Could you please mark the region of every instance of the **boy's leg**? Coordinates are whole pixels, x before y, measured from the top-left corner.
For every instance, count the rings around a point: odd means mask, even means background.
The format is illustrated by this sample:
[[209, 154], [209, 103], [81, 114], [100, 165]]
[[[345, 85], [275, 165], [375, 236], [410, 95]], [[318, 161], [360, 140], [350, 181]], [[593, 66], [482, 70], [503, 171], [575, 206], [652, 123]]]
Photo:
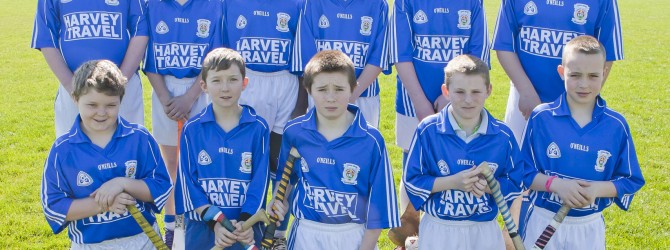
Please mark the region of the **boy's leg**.
[[143, 101], [142, 86], [141, 79], [138, 74], [134, 74], [128, 81], [125, 90], [124, 96], [121, 103], [120, 108], [120, 116], [129, 122], [144, 125], [144, 110]]
[[380, 96], [374, 96], [372, 97], [360, 97], [356, 100], [355, 104], [359, 107], [364, 117], [368, 124], [372, 125], [373, 127], [378, 128], [380, 119]]
[[519, 99], [520, 94], [519, 93], [512, 83], [510, 83], [510, 91], [506, 108], [505, 118], [504, 120], [507, 126], [512, 130], [517, 141], [518, 145], [522, 145], [521, 141], [523, 138], [525, 127], [527, 122], [525, 118], [522, 114], [518, 107]]
[[78, 109], [71, 96], [60, 83], [57, 94], [54, 104], [54, 113], [55, 127], [56, 137], [58, 137], [68, 133], [74, 123], [76, 118], [78, 114]]

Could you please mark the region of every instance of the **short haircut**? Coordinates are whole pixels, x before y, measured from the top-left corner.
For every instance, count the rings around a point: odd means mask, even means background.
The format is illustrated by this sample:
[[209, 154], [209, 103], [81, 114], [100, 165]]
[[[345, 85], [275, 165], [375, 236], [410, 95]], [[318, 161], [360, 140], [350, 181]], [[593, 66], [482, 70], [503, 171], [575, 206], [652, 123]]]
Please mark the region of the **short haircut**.
[[73, 91], [71, 94], [74, 100], [78, 101], [80, 97], [88, 93], [91, 89], [109, 96], [118, 96], [122, 99], [125, 92], [125, 86], [127, 82], [127, 78], [122, 73], [120, 69], [112, 62], [108, 60], [92, 60], [84, 63], [76, 70], [73, 76]]
[[357, 84], [354, 66], [352, 60], [342, 52], [334, 50], [325, 50], [319, 52], [310, 59], [305, 68], [303, 76], [303, 84], [309, 93], [315, 77], [321, 73], [343, 73], [347, 77], [352, 93]]
[[601, 54], [603, 59], [606, 60], [606, 52], [603, 45], [598, 41], [595, 37], [587, 35], [583, 35], [574, 38], [567, 43], [563, 49], [562, 56], [562, 63], [564, 66], [567, 55], [572, 52], [578, 52], [583, 54], [590, 55]]
[[485, 84], [487, 87], [491, 85], [490, 84], [489, 68], [487, 64], [479, 58], [475, 56], [464, 54], [456, 57], [451, 60], [444, 69], [444, 83], [448, 88], [450, 84], [450, 80], [452, 76], [456, 73], [462, 73], [466, 75], [479, 75], [485, 80]]
[[242, 77], [246, 77], [245, 63], [243, 58], [238, 52], [228, 48], [216, 48], [208, 53], [205, 58], [203, 64], [201, 71], [201, 76], [203, 81], [206, 81], [207, 76], [210, 70], [218, 71], [223, 70], [229, 69], [232, 65], [236, 65], [239, 69]]

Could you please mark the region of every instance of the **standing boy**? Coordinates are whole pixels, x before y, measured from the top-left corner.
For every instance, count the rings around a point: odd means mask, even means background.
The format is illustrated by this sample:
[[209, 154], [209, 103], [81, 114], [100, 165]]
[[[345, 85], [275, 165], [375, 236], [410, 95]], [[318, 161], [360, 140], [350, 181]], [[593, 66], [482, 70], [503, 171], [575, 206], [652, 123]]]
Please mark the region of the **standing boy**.
[[561, 95], [553, 102], [540, 105], [533, 110], [526, 129], [522, 151], [527, 165], [524, 177], [524, 183], [531, 188], [530, 197], [533, 207], [527, 220], [524, 245], [529, 249], [562, 205], [567, 205], [572, 208], [560, 227], [548, 243], [545, 249], [605, 249], [605, 227], [602, 211], [613, 203], [624, 210], [628, 210], [635, 193], [645, 184], [636, 154], [630, 129], [624, 117], [608, 107], [600, 94], [605, 79], [606, 63], [606, 50], [595, 37], [581, 36], [570, 41], [563, 50], [562, 62], [558, 67], [558, 73], [564, 81], [565, 93]]

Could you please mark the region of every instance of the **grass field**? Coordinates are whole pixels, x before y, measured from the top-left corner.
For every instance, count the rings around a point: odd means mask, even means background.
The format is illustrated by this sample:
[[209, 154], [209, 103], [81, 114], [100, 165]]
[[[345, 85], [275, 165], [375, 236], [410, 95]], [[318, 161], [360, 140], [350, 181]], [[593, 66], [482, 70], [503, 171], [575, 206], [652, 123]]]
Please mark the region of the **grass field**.
[[[613, 249], [667, 249], [670, 245], [670, 232], [669, 228], [670, 208], [665, 202], [669, 200], [670, 152], [666, 143], [670, 142], [669, 107], [666, 102], [670, 97], [670, 89], [666, 85], [670, 80], [669, 56], [670, 34], [670, 5], [667, 0], [651, 0], [645, 1], [619, 0], [625, 47], [625, 60], [615, 64], [603, 92], [609, 106], [621, 112], [627, 119], [633, 134], [639, 159], [647, 184], [637, 195], [629, 212], [624, 212], [613, 206], [604, 213], [607, 226], [607, 246]], [[53, 235], [43, 216], [39, 196], [40, 183], [44, 162], [54, 138], [53, 117], [53, 102], [58, 84], [39, 52], [29, 48], [36, 1], [16, 1], [0, 0], [0, 66], [0, 81], [3, 98], [0, 110], [0, 192], [0, 249], [62, 249], [70, 246], [66, 233]], [[394, 144], [394, 106], [395, 84], [393, 75], [382, 77], [382, 120], [381, 129], [390, 151], [397, 183], [400, 176], [401, 162], [401, 152]], [[491, 73], [494, 91], [488, 102], [487, 108], [497, 117], [503, 117], [509, 87], [508, 80], [494, 55], [491, 61], [493, 65]], [[500, 1], [486, 1], [489, 27], [491, 33]], [[150, 86], [144, 77], [144, 93], [146, 125], [150, 128]], [[390, 249], [390, 243], [383, 234], [380, 244], [381, 249]]]

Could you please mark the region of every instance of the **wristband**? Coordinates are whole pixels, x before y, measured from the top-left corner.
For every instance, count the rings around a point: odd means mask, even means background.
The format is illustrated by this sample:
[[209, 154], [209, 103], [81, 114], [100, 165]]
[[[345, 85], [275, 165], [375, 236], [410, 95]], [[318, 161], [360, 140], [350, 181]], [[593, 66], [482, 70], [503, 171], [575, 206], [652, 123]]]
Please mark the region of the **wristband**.
[[550, 187], [554, 179], [558, 177], [556, 176], [550, 176], [547, 180], [545, 184], [546, 193], [547, 192], [553, 192], [550, 189]]

